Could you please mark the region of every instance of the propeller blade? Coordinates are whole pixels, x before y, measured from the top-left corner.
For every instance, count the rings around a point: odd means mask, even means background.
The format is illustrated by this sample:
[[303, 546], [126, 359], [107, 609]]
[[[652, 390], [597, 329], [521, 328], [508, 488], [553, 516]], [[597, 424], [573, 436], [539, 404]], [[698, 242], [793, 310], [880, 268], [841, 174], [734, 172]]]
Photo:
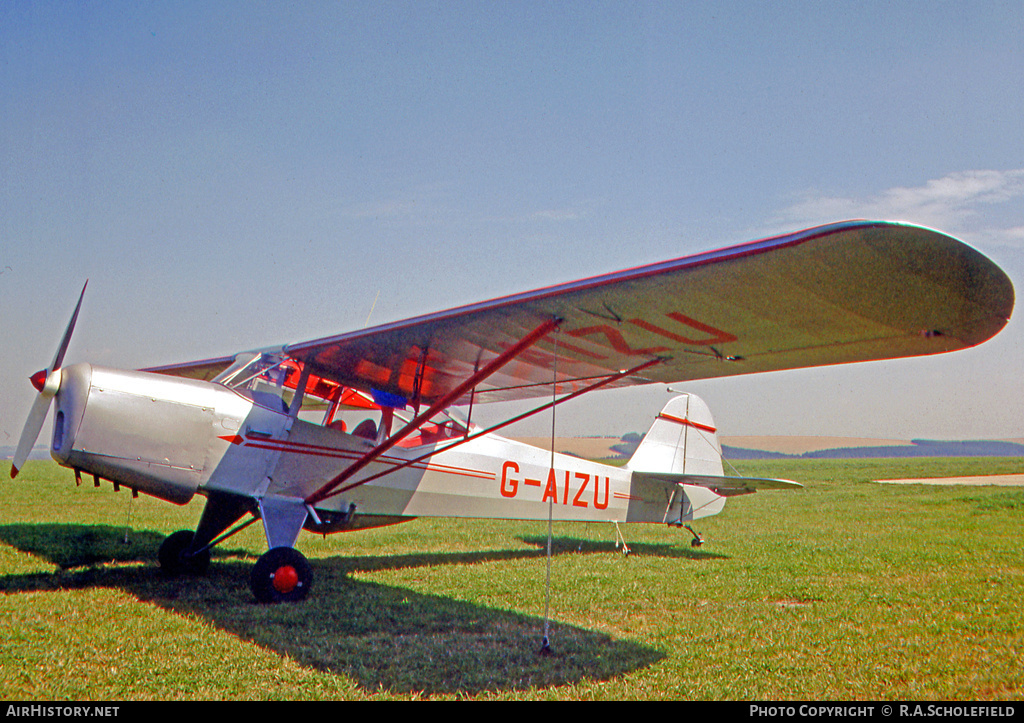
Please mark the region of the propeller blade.
[[62, 363], [70, 341], [71, 335], [75, 326], [84, 297], [88, 283], [87, 279], [84, 285], [74, 312], [64, 334], [59, 348], [49, 369], [50, 373], [60, 368]]
[[12, 463], [10, 473], [11, 479], [15, 478], [28, 457], [37, 439], [48, 412], [53, 396], [52, 394], [40, 393], [36, 397], [20, 438]]
[[45, 379], [34, 402], [20, 438], [12, 463], [10, 474], [11, 478], [15, 478], [28, 457], [38, 437], [52, 401], [60, 386], [60, 369], [83, 302], [85, 290], [88, 284], [88, 279], [84, 285], [74, 312], [64, 334], [51, 366], [44, 372], [33, 375], [33, 386], [45, 373]]

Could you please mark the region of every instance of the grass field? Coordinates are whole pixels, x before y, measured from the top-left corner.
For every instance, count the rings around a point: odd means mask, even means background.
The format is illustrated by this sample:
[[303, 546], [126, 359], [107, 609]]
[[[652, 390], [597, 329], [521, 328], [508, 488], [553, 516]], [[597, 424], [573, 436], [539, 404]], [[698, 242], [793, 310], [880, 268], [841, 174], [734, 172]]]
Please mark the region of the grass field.
[[30, 462], [15, 482], [0, 471], [0, 697], [9, 700], [477, 698], [481, 699], [916, 699], [1024, 699], [1024, 489], [878, 485], [870, 479], [1022, 472], [1019, 459], [802, 461], [737, 464], [745, 474], [790, 477], [806, 484], [803, 492], [768, 492], [730, 500], [723, 514], [695, 525], [708, 543], [694, 551], [687, 533], [656, 526], [623, 526], [633, 554], [616, 553], [612, 526], [556, 523], [551, 579], [552, 656], [538, 655], [544, 623], [546, 523], [420, 520], [390, 528], [321, 538], [303, 533], [298, 546], [312, 561], [317, 581], [309, 600], [297, 605], [255, 605], [247, 583], [249, 567], [265, 545], [257, 525], [224, 543], [205, 578], [165, 579], [153, 561], [165, 534], [196, 524], [201, 504], [180, 507], [86, 483], [76, 490], [71, 473], [49, 462]]

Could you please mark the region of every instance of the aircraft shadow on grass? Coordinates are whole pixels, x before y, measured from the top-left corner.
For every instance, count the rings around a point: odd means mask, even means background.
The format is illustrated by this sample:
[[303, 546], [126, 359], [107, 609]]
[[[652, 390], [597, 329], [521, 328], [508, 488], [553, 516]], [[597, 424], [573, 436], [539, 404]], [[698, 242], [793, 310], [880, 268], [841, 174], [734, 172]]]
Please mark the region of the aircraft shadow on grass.
[[[717, 553], [698, 547], [679, 547], [674, 544], [628, 543], [628, 553], [652, 557], [683, 558], [695, 560], [728, 559], [728, 556]], [[606, 553], [613, 548], [609, 542], [563, 536], [552, 538], [552, 554], [585, 553]], [[524, 543], [543, 550], [547, 547], [547, 536], [531, 536], [518, 538]]]
[[[0, 575], [0, 593], [98, 588], [120, 588], [142, 601], [182, 615], [196, 615], [237, 636], [317, 669], [347, 675], [368, 691], [419, 692], [430, 694], [512, 690], [611, 679], [654, 664], [665, 656], [659, 650], [572, 625], [551, 624], [552, 655], [539, 655], [543, 629], [542, 618], [353, 578], [349, 573], [538, 557], [534, 549], [311, 559], [316, 583], [310, 598], [296, 605], [255, 605], [248, 584], [251, 562], [238, 560], [248, 554], [239, 550], [217, 550], [206, 577], [173, 579], [162, 574], [153, 561], [164, 535], [149, 531], [130, 531], [106, 525], [18, 524], [0, 526], [0, 542], [56, 564], [58, 571]], [[552, 554], [580, 553], [580, 540], [559, 537]], [[611, 546], [585, 541], [584, 552], [607, 552]]]

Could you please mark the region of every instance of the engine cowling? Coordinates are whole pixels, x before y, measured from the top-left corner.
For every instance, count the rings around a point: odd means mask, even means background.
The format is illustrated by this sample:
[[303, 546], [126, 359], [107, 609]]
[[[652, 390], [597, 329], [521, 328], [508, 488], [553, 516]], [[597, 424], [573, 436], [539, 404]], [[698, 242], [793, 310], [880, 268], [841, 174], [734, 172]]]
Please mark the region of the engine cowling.
[[215, 406], [209, 384], [139, 372], [108, 369], [87, 364], [76, 364], [63, 369], [62, 383], [57, 398], [51, 454], [62, 465], [88, 472], [147, 494], [180, 504], [188, 502], [199, 488], [207, 469], [211, 441], [214, 436]]

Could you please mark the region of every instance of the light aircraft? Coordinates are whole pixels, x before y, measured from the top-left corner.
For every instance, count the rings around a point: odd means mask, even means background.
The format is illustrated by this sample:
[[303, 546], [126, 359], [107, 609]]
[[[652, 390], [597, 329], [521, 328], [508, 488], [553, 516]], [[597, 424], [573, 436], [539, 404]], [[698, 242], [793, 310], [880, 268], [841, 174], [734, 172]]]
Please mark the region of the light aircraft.
[[[261, 520], [269, 548], [251, 570], [252, 591], [259, 602], [302, 600], [312, 585], [310, 565], [294, 547], [301, 530], [326, 533], [378, 527], [422, 516], [656, 523], [681, 526], [721, 510], [727, 497], [761, 489], [798, 487], [794, 482], [725, 476], [714, 422], [704, 402], [686, 393], [669, 401], [625, 467], [608, 466], [505, 439], [494, 433], [514, 421], [598, 389], [940, 353], [977, 345], [1001, 331], [1011, 315], [1015, 294], [1006, 273], [978, 252], [942, 233], [906, 224], [854, 220], [604, 275], [335, 336], [194, 362], [132, 370], [109, 369], [85, 363], [62, 366], [85, 287], [51, 365], [31, 377], [38, 393], [16, 451], [10, 476], [22, 468], [54, 399], [57, 403], [50, 452], [56, 461], [82, 475], [183, 505], [199, 494], [207, 499], [197, 529], [172, 533], [159, 549], [159, 564], [170, 573], [200, 573], [208, 566], [211, 548], [250, 523]], [[482, 430], [471, 418], [479, 403], [546, 398], [535, 410]]]

